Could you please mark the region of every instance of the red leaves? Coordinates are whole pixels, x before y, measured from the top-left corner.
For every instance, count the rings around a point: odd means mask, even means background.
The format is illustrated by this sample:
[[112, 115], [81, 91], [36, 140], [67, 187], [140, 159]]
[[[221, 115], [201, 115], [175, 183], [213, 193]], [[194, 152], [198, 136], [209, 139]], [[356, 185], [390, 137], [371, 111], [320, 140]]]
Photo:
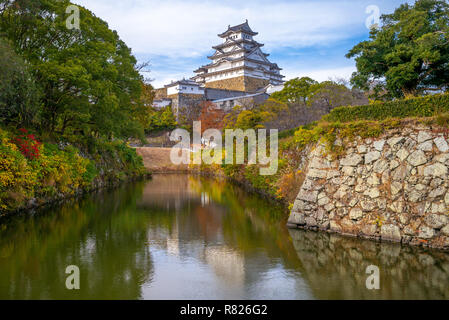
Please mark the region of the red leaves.
[[223, 127], [223, 120], [225, 115], [224, 111], [216, 107], [214, 103], [208, 101], [200, 103], [201, 111], [199, 121], [201, 121], [201, 127], [202, 133], [208, 129], [216, 129], [221, 130]]
[[19, 129], [19, 130], [22, 134], [13, 139], [13, 141], [19, 148], [19, 149], [24, 156], [29, 159], [32, 160], [39, 158], [40, 154], [39, 149], [40, 144], [41, 146], [41, 142], [39, 142], [33, 134], [29, 134], [27, 129], [21, 128], [23, 129]]

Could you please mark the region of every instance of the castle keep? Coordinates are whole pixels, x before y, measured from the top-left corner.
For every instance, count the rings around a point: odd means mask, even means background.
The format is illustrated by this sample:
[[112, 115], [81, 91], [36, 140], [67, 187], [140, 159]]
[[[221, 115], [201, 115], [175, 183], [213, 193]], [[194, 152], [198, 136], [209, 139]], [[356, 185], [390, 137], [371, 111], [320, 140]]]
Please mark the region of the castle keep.
[[194, 71], [197, 75], [193, 79], [197, 82], [205, 85], [206, 87], [213, 88], [253, 92], [270, 84], [282, 84], [282, 77], [278, 65], [270, 62], [267, 58], [269, 54], [263, 53], [261, 49], [264, 45], [257, 42], [252, 38], [259, 33], [253, 32], [247, 22], [233, 27], [228, 26], [228, 30], [218, 36], [223, 39], [222, 43], [212, 48], [216, 50], [213, 55], [208, 57], [213, 62]]
[[183, 109], [188, 108], [202, 101], [213, 101], [219, 108], [228, 109], [238, 104], [253, 102], [258, 103], [264, 101], [275, 88], [282, 88], [284, 76], [280, 74], [281, 68], [275, 63], [269, 62], [268, 55], [262, 51], [263, 44], [259, 43], [253, 39], [258, 33], [253, 31], [247, 21], [237, 26], [229, 26], [226, 31], [218, 35], [223, 43], [213, 47], [215, 53], [208, 57], [212, 62], [193, 71], [196, 75], [190, 79], [185, 79], [171, 83], [160, 89], [156, 89], [156, 95], [154, 103], [155, 108], [171, 105], [177, 115]]

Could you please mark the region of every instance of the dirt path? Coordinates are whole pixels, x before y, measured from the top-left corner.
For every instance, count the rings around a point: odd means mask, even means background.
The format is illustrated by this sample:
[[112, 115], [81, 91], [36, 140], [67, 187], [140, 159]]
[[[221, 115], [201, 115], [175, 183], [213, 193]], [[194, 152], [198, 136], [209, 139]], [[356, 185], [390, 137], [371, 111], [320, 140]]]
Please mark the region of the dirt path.
[[144, 147], [139, 148], [135, 148], [138, 154], [143, 157], [144, 164], [146, 168], [150, 171], [155, 172], [175, 172], [188, 171], [190, 166], [184, 164], [178, 165], [173, 164], [170, 158], [171, 148], [164, 148]]

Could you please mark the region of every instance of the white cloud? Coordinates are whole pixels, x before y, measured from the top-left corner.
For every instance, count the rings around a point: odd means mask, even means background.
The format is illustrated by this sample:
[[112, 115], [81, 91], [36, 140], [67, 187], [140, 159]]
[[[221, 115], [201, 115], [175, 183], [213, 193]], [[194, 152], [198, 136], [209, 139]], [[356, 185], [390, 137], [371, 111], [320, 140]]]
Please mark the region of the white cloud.
[[73, 0], [92, 11], [99, 17], [106, 21], [112, 29], [117, 30], [120, 36], [138, 57], [149, 59], [154, 66], [150, 75], [156, 81], [152, 84], [158, 87], [171, 80], [191, 76], [193, 71], [203, 62], [207, 63], [206, 56], [212, 52], [211, 46], [218, 44], [220, 40], [217, 35], [225, 30], [229, 24], [233, 25], [241, 23], [248, 19], [251, 27], [260, 34], [255, 39], [265, 45], [265, 51], [273, 54], [273, 62], [279, 62], [287, 79], [301, 75], [308, 75], [318, 80], [325, 80], [335, 76], [349, 78], [354, 68], [348, 67], [344, 57], [339, 57], [330, 68], [329, 64], [331, 52], [318, 58], [325, 64], [318, 63], [312, 66], [300, 69], [295, 58], [302, 59], [306, 57], [297, 54], [306, 48], [315, 48], [310, 54], [319, 53], [319, 48], [332, 48], [349, 39], [359, 38], [369, 34], [364, 24], [367, 17], [365, 10], [368, 5], [378, 4], [383, 12], [389, 11], [399, 0], [347, 0], [343, 1], [289, 0], [270, 1], [266, 0], [239, 0], [221, 1], [199, 0], [125, 0], [118, 2], [107, 0]]
[[364, 21], [366, 17], [364, 6], [349, 2], [338, 3], [333, 1], [325, 1], [318, 4], [314, 1], [298, 2], [272, 2], [262, 3], [256, 1], [240, 2], [228, 2], [194, 1], [190, 0], [154, 1], [133, 0], [117, 4], [107, 0], [79, 0], [75, 2], [92, 10], [95, 14], [108, 22], [112, 28], [118, 30], [119, 34], [136, 53], [147, 53], [177, 57], [189, 57], [202, 56], [211, 50], [211, 46], [217, 44], [218, 39], [217, 34], [225, 30], [228, 24], [240, 24], [247, 18], [252, 28], [260, 33], [258, 40], [266, 44], [269, 49], [278, 46], [299, 47], [333, 42], [349, 37], [348, 28], [355, 32], [365, 32]]
[[156, 88], [160, 88], [167, 84], [168, 84], [172, 81], [176, 81], [182, 79], [191, 72], [185, 73], [187, 72], [169, 72], [171, 73], [153, 71], [151, 74], [151, 79], [153, 79], [154, 80], [150, 83]]
[[348, 67], [333, 68], [323, 69], [297, 70], [291, 69], [287, 69], [284, 73], [287, 80], [298, 77], [309, 77], [320, 82], [328, 80], [343, 79], [350, 80], [352, 73], [356, 71], [355, 66], [350, 66]]

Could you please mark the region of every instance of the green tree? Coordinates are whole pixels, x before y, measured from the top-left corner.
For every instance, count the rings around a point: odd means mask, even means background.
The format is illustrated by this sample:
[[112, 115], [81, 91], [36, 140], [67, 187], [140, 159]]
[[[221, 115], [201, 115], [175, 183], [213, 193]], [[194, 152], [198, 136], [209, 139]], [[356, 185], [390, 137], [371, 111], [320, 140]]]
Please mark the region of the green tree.
[[263, 123], [270, 120], [272, 117], [274, 115], [266, 111], [258, 110], [243, 110], [237, 117], [234, 127], [240, 129], [244, 130], [249, 129], [261, 129], [265, 127]]
[[140, 102], [136, 104], [134, 112], [135, 118], [143, 128], [148, 128], [151, 120], [151, 116], [154, 109], [152, 108], [153, 102], [155, 95], [154, 89], [152, 85], [148, 83], [142, 82], [141, 84], [142, 92]]
[[312, 85], [310, 90], [311, 94], [307, 102], [308, 105], [319, 106], [328, 114], [333, 108], [340, 106], [349, 105], [354, 105], [368, 103], [364, 97], [363, 93], [355, 89], [350, 89], [343, 83], [328, 80], [323, 82]]
[[370, 39], [357, 44], [347, 55], [348, 59], [355, 57], [357, 70], [353, 75], [351, 83], [362, 89], [374, 89], [374, 93], [385, 91], [392, 97], [404, 97], [420, 95], [432, 91], [442, 91], [447, 89], [449, 82], [449, 6], [445, 0], [417, 0], [414, 5], [403, 4], [391, 14], [383, 15], [381, 19], [382, 23], [379, 29], [373, 28], [370, 33]]
[[80, 29], [68, 29], [66, 25], [67, 14], [66, 9], [71, 3], [66, 0], [0, 0], [0, 33], [12, 42], [17, 53], [23, 57], [32, 67], [33, 74], [43, 91], [42, 129], [51, 133], [81, 133], [85, 135], [125, 137], [143, 135], [143, 128], [135, 114], [142, 90], [142, 77], [136, 69], [136, 60], [130, 50], [118, 36], [116, 32], [109, 29], [107, 23], [98, 18], [87, 9], [80, 7]]
[[304, 77], [300, 78], [295, 78], [286, 82], [283, 89], [280, 91], [273, 93], [271, 97], [282, 102], [289, 103], [306, 103], [307, 100], [313, 92], [313, 86], [317, 84], [318, 82], [308, 77]]
[[243, 107], [238, 105], [233, 108], [232, 111], [225, 116], [223, 121], [225, 129], [258, 129], [265, 128], [267, 123], [277, 118], [279, 114], [287, 110], [288, 108], [286, 104], [273, 99], [268, 99], [263, 105], [254, 105], [247, 107]]
[[14, 51], [6, 41], [0, 38], [0, 123], [20, 127], [31, 125], [39, 109], [39, 89], [34, 80], [30, 72], [28, 67], [20, 57], [16, 55]]
[[171, 106], [167, 106], [159, 110], [151, 107], [150, 106], [149, 116], [149, 120], [145, 131], [148, 133], [158, 132], [164, 130], [171, 130], [175, 129], [178, 124], [172, 110]]
[[177, 125], [175, 117], [172, 110], [171, 106], [165, 106], [167, 107], [163, 108], [160, 117], [160, 124], [161, 126], [166, 128], [167, 129], [174, 129], [176, 126]]

